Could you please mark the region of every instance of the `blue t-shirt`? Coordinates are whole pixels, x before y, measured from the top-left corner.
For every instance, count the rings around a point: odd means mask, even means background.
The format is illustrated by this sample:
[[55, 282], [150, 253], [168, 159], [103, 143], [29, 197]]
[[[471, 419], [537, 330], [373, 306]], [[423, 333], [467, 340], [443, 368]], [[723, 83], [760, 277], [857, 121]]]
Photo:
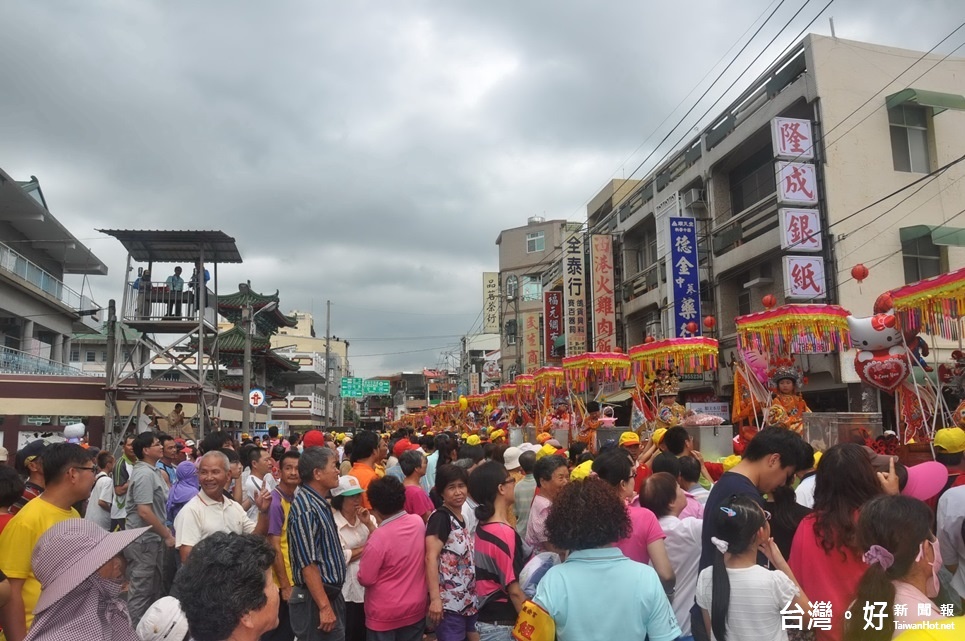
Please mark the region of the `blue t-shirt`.
[[674, 641], [681, 633], [674, 613], [657, 574], [650, 566], [635, 562], [624, 556], [617, 547], [573, 551], [564, 563], [550, 568], [539, 582], [534, 600], [554, 619], [558, 641], [584, 641], [588, 639], [648, 639], [652, 641]]

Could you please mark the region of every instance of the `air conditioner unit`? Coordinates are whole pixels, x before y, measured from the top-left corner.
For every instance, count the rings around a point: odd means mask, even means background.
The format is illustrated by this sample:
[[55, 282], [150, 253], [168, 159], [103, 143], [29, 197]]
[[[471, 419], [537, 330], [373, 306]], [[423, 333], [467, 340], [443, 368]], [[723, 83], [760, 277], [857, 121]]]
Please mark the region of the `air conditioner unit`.
[[706, 195], [705, 190], [693, 188], [681, 193], [681, 203], [683, 208], [704, 207], [706, 206]]

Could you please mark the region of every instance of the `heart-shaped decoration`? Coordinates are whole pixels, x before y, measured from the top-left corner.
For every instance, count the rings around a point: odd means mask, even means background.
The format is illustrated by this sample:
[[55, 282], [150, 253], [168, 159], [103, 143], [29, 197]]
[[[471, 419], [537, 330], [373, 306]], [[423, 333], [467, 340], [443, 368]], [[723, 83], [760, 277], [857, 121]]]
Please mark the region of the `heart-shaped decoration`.
[[903, 354], [891, 354], [886, 350], [870, 352], [874, 355], [871, 359], [859, 360], [863, 355], [866, 359], [867, 351], [859, 352], [855, 362], [855, 369], [860, 379], [870, 385], [890, 393], [894, 392], [908, 376], [909, 372], [907, 361]]

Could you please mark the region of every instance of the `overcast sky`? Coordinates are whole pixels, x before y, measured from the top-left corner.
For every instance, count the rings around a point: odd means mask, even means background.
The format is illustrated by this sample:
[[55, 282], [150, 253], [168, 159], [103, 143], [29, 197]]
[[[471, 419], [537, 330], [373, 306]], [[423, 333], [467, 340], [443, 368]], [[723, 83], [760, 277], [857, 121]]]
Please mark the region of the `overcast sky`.
[[[458, 337], [479, 328], [482, 271], [497, 271], [496, 238], [501, 229], [524, 225], [532, 215], [584, 221], [587, 203], [611, 177], [629, 177], [710, 82], [780, 0], [609, 1], [408, 1], [58, 2], [4, 2], [0, 31], [0, 167], [19, 180], [37, 175], [53, 214], [109, 266], [110, 275], [87, 279], [98, 303], [120, 298], [124, 263], [121, 245], [95, 228], [219, 229], [236, 238], [245, 263], [221, 269], [222, 292], [249, 278], [255, 291], [280, 291], [283, 308], [314, 311], [318, 336], [324, 335], [325, 300], [332, 300], [332, 334], [351, 340], [350, 358], [357, 375], [366, 376], [445, 365], [445, 351], [458, 352]], [[965, 17], [961, 0], [837, 0], [809, 31], [829, 34], [828, 15], [834, 17], [837, 36], [927, 51]], [[787, 0], [693, 116], [704, 112], [805, 2]], [[743, 89], [827, 3], [814, 0], [736, 86]], [[961, 32], [938, 51], [945, 53], [963, 41]], [[696, 125], [692, 117], [671, 142]]]

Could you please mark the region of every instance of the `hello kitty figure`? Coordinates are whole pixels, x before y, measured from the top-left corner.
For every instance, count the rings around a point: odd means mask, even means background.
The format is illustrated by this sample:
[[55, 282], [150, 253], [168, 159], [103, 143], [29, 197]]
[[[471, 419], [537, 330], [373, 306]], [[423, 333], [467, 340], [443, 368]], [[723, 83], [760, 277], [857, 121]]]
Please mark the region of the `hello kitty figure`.
[[848, 316], [847, 321], [851, 337], [852, 345], [855, 349], [866, 351], [889, 350], [894, 347], [902, 348], [902, 337], [897, 325], [897, 318], [892, 314], [882, 313], [866, 318], [857, 318], [853, 316]]
[[892, 394], [911, 372], [901, 332], [898, 328], [896, 316], [891, 313], [879, 313], [867, 318], [857, 318], [850, 315], [847, 319], [853, 347], [859, 350], [855, 358], [855, 366], [856, 372], [862, 381]]

